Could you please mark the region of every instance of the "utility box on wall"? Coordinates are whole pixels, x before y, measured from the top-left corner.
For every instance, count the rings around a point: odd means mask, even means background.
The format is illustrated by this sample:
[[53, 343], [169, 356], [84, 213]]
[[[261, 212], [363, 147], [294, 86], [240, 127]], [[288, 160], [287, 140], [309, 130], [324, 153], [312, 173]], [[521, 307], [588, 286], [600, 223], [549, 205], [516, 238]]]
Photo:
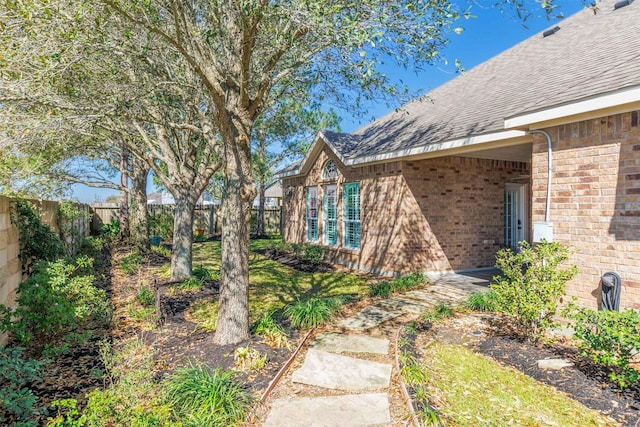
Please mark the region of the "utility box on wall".
[[549, 222], [534, 222], [533, 227], [533, 243], [541, 243], [543, 239], [549, 242], [553, 242], [553, 223]]

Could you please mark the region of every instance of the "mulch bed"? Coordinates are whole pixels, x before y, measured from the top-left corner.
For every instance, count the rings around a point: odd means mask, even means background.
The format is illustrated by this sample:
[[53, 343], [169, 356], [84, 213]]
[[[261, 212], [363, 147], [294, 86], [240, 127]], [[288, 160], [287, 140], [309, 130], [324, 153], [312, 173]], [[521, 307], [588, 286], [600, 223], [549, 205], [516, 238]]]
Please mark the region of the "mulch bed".
[[[427, 331], [421, 331], [415, 341], [422, 344], [433, 338], [466, 346], [481, 354], [488, 356], [506, 366], [510, 366], [543, 383], [550, 385], [586, 406], [609, 416], [625, 426], [640, 426], [640, 387], [634, 386], [622, 392], [608, 380], [608, 370], [583, 358], [568, 339], [560, 339], [550, 344], [537, 344], [521, 339], [502, 327], [497, 318], [489, 315], [470, 315], [470, 325], [465, 323], [465, 319], [444, 322]], [[566, 358], [574, 362], [575, 366], [556, 370], [539, 369], [537, 361], [551, 358]], [[479, 337], [470, 335], [473, 330], [483, 332]]]
[[270, 259], [289, 267], [302, 272], [313, 273], [319, 272], [324, 273], [336, 271], [336, 267], [331, 264], [325, 262], [315, 263], [300, 259], [287, 252], [280, 251], [274, 248], [254, 251]]

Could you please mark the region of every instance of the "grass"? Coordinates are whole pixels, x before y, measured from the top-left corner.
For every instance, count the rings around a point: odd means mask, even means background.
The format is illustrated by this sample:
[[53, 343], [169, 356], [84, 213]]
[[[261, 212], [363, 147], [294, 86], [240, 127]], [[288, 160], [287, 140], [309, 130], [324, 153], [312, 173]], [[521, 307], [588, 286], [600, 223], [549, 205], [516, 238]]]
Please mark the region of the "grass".
[[285, 347], [290, 348], [288, 337], [283, 328], [276, 320], [274, 311], [269, 311], [264, 313], [262, 317], [252, 324], [251, 329], [251, 333], [263, 337], [265, 342], [272, 347], [279, 348]]
[[304, 300], [298, 301], [285, 306], [284, 313], [289, 319], [292, 326], [304, 328], [313, 328], [324, 324], [334, 318], [343, 303], [343, 299], [339, 297], [314, 297]]
[[[367, 295], [369, 287], [364, 277], [356, 274], [348, 274], [341, 272], [315, 273], [301, 272], [271, 260], [255, 252], [261, 249], [265, 249], [278, 240], [274, 239], [258, 239], [251, 242], [250, 263], [249, 275], [250, 279], [249, 301], [250, 321], [255, 322], [267, 312], [281, 309], [289, 303], [306, 300], [313, 297], [333, 297], [346, 296], [360, 298]], [[219, 271], [221, 266], [221, 257], [220, 242], [209, 241], [194, 246], [193, 264], [214, 272]], [[159, 271], [163, 271], [167, 267], [160, 267]]]
[[435, 322], [441, 321], [452, 316], [453, 316], [453, 310], [445, 303], [441, 302], [435, 306], [431, 309], [422, 314], [422, 319], [426, 321]]
[[222, 372], [219, 368], [212, 371], [201, 365], [197, 365], [180, 369], [167, 379], [167, 401], [184, 421], [186, 426], [230, 426], [240, 424], [253, 402], [253, 396], [234, 380], [234, 375], [232, 371]]
[[496, 295], [494, 291], [475, 293], [468, 296], [464, 304], [464, 307], [470, 310], [476, 311], [487, 312], [494, 312], [498, 310], [498, 303]]
[[199, 326], [196, 328], [206, 331], [213, 331], [216, 329], [218, 309], [218, 301], [204, 300], [193, 303], [188, 312], [188, 313]]
[[436, 341], [427, 348], [421, 363], [428, 373], [428, 384], [431, 402], [437, 406], [441, 421], [446, 425], [509, 425], [528, 426], [551, 425], [574, 425], [587, 426], [610, 425], [610, 420], [597, 412], [589, 409], [552, 388], [540, 383], [520, 372], [503, 366], [486, 357], [477, 354], [465, 347]]
[[419, 287], [426, 282], [426, 279], [422, 273], [418, 272], [415, 272], [408, 275], [400, 277], [392, 281], [384, 281], [371, 285], [369, 292], [369, 295], [373, 297], [380, 297], [385, 298], [394, 293], [405, 291]]

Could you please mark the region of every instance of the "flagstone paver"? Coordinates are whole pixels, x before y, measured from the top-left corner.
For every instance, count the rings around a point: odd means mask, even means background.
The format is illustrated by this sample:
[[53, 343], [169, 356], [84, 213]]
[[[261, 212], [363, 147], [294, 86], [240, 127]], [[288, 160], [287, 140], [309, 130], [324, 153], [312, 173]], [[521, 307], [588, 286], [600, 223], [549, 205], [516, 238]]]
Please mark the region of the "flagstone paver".
[[350, 317], [339, 322], [336, 326], [358, 333], [320, 333], [308, 350], [301, 368], [292, 373], [291, 380], [307, 386], [350, 391], [348, 395], [312, 397], [286, 397], [275, 400], [264, 425], [268, 427], [329, 426], [333, 427], [384, 426], [390, 425], [391, 418], [387, 393], [366, 393], [371, 391], [388, 389], [393, 365], [337, 354], [345, 352], [360, 353], [381, 356], [389, 353], [389, 340], [367, 336], [375, 328], [404, 315], [416, 315], [440, 303], [453, 304], [461, 300], [471, 293], [486, 291], [490, 279], [495, 272], [488, 271], [470, 275], [452, 274], [439, 277], [433, 285], [424, 289], [411, 291], [378, 301]]
[[292, 382], [339, 390], [354, 391], [374, 390], [389, 387], [392, 365], [380, 363], [318, 350], [311, 348], [307, 353], [302, 367], [292, 374]]
[[339, 327], [356, 330], [365, 330], [373, 328], [383, 323], [402, 315], [404, 311], [398, 310], [390, 310], [375, 306], [368, 306], [358, 313], [337, 323]]
[[264, 425], [266, 427], [333, 427], [388, 426], [390, 422], [389, 404], [386, 392], [385, 393], [349, 395], [308, 398], [290, 398], [280, 399], [275, 402], [269, 415]]
[[363, 335], [347, 335], [336, 333], [324, 333], [318, 335], [312, 345], [312, 348], [328, 352], [337, 353], [351, 352], [356, 353], [387, 354], [389, 349], [389, 340], [382, 338], [376, 338]]

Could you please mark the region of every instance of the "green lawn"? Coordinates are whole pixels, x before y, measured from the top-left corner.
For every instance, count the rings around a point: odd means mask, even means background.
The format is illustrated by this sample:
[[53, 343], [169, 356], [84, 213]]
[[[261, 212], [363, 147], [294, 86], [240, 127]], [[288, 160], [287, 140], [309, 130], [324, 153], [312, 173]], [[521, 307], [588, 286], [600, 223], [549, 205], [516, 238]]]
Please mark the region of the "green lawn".
[[[270, 242], [276, 242], [276, 240], [253, 240], [250, 247], [250, 317], [253, 322], [265, 312], [272, 309], [279, 309], [293, 301], [314, 296], [345, 296], [362, 297], [367, 295], [369, 288], [365, 279], [362, 275], [352, 274], [346, 274], [342, 272], [318, 273], [308, 273], [298, 271], [271, 260], [253, 251], [267, 248]], [[213, 271], [218, 271], [220, 267], [220, 242], [194, 243], [193, 263], [194, 267], [202, 266]]]
[[520, 372], [503, 366], [488, 358], [473, 352], [466, 347], [434, 341], [427, 349], [421, 365], [427, 375], [429, 400], [434, 403], [440, 413], [440, 419], [444, 425], [461, 426], [496, 425], [540, 426], [544, 425], [557, 426], [594, 426], [611, 425], [611, 421], [596, 411], [589, 409], [549, 386], [542, 384]]

